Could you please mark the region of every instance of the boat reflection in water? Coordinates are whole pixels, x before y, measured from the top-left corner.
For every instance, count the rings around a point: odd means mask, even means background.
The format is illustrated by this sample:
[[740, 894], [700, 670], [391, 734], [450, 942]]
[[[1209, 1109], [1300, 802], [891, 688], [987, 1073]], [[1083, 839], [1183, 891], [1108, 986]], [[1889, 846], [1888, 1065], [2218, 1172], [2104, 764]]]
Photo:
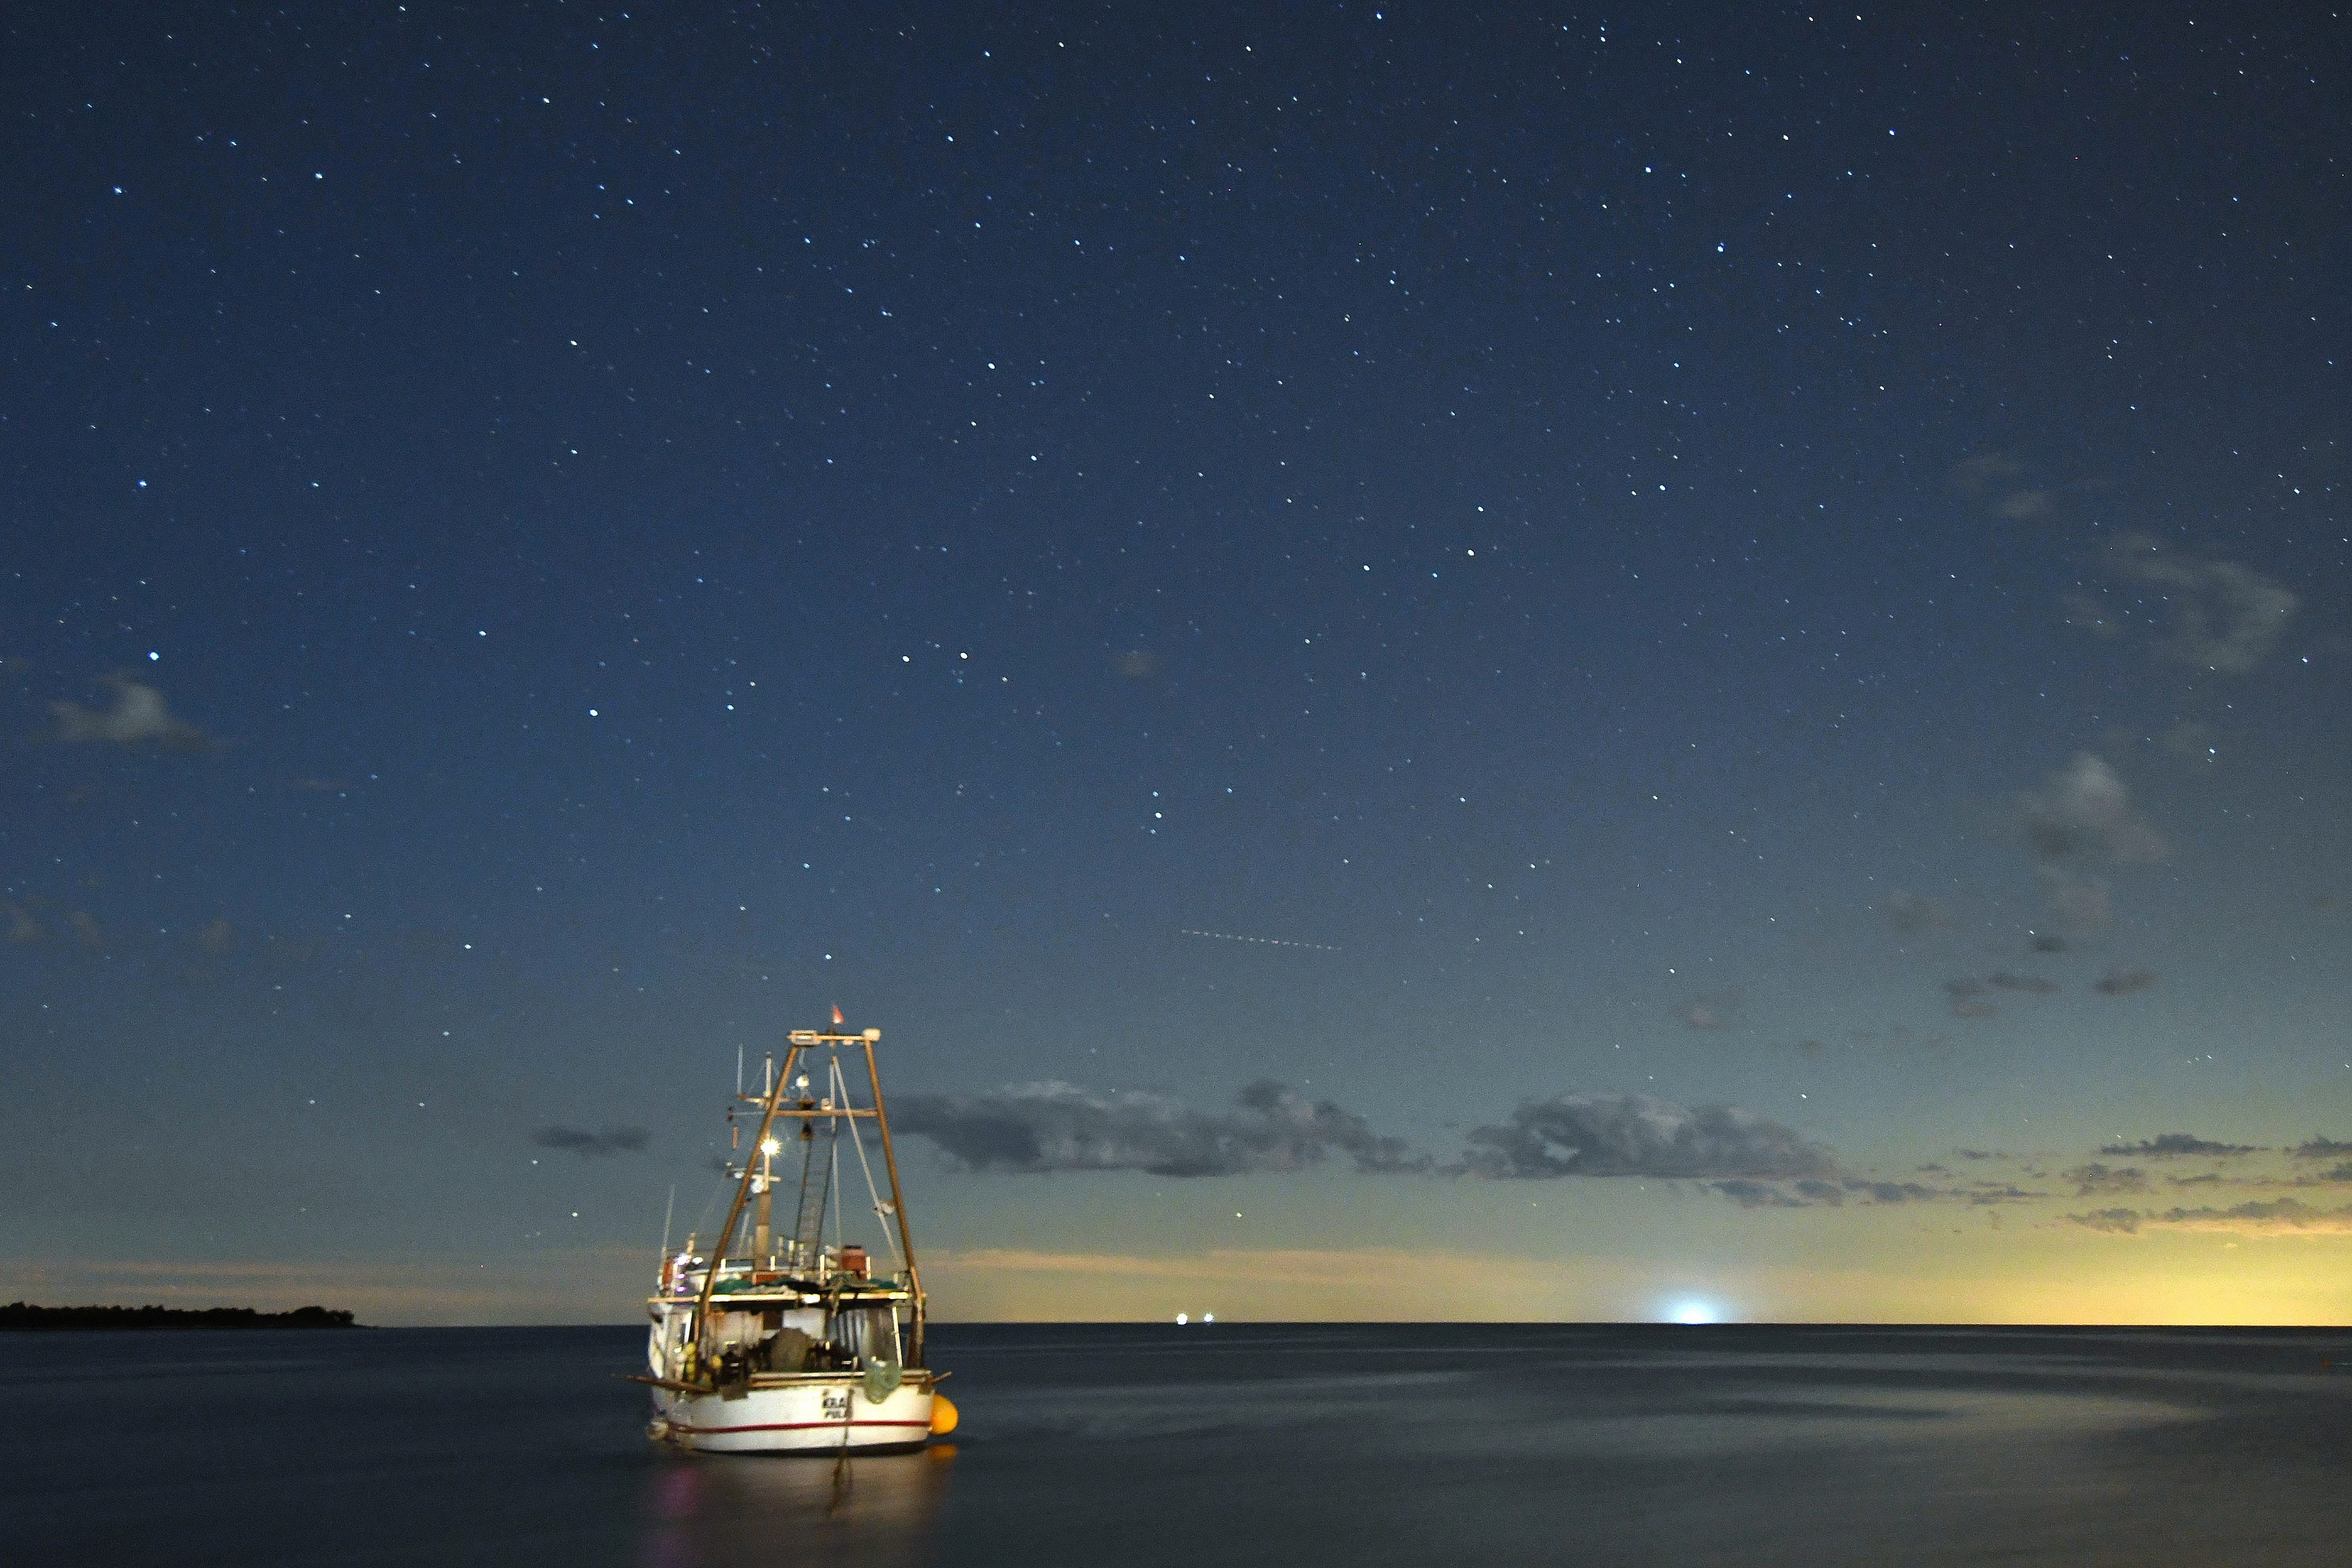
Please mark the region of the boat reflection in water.
[[652, 1477], [642, 1560], [647, 1568], [730, 1568], [772, 1558], [781, 1542], [793, 1542], [792, 1560], [850, 1565], [913, 1563], [929, 1561], [935, 1525], [944, 1501], [956, 1452], [953, 1445], [937, 1444], [919, 1452], [863, 1457], [851, 1455], [829, 1461], [769, 1457], [680, 1457], [657, 1466]]

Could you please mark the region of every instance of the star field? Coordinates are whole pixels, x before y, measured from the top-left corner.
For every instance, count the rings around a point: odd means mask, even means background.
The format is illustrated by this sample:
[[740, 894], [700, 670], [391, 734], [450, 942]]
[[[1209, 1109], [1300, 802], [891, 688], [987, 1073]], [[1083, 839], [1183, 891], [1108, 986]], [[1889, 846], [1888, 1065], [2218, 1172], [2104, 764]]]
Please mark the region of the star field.
[[1247, 1317], [1252, 1268], [1329, 1278], [1328, 1315], [1378, 1315], [1352, 1262], [1393, 1247], [1524, 1270], [1507, 1316], [1646, 1316], [1699, 1289], [1755, 1317], [2341, 1318], [2352, 1186], [2315, 1149], [2351, 1136], [2347, 841], [2343, 24], [2170, 7], [2104, 16], [1659, 6], [1633, 15], [1451, 7], [636, 12], [562, 5], [10, 16], [0, 473], [16, 542], [0, 578], [0, 1264], [14, 1295], [352, 1302], [377, 1321], [627, 1317], [669, 1186], [692, 1217], [734, 1061], [834, 1005], [879, 1028], [943, 1315], [1159, 1315], [1166, 1270], [1192, 1268]]

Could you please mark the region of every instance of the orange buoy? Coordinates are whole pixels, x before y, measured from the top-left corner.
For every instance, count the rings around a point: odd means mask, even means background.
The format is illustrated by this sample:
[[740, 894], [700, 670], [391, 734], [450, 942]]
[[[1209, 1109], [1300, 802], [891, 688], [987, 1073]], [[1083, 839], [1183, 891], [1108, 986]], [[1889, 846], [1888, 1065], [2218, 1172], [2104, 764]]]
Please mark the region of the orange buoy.
[[945, 1395], [934, 1393], [929, 1421], [929, 1432], [934, 1436], [944, 1436], [953, 1432], [958, 1425], [959, 1416], [955, 1406]]

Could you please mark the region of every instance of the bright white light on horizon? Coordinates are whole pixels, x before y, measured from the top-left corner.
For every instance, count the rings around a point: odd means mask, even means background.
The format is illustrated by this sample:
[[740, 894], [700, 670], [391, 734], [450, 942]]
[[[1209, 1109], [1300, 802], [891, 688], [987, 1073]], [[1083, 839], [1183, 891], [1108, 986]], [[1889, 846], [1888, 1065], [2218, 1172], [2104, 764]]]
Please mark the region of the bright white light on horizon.
[[1175, 1317], [1175, 1323], [1179, 1326], [1185, 1326], [1188, 1322], [1188, 1313], [1179, 1312]]
[[1677, 1324], [1691, 1325], [1712, 1324], [1719, 1320], [1719, 1312], [1714, 1304], [1700, 1300], [1686, 1300], [1676, 1303], [1670, 1309], [1669, 1319]]

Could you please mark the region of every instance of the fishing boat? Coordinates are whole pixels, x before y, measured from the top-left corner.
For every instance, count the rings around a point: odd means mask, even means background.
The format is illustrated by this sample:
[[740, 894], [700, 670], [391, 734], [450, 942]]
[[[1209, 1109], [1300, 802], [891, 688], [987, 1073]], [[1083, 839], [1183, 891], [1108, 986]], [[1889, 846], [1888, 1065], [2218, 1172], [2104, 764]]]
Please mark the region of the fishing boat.
[[[747, 1094], [740, 1079], [729, 1112], [733, 1193], [726, 1221], [707, 1247], [694, 1235], [674, 1254], [665, 1239], [656, 1290], [649, 1300], [648, 1376], [656, 1413], [647, 1430], [654, 1440], [701, 1452], [837, 1454], [915, 1449], [954, 1428], [955, 1412], [925, 1361], [926, 1300], [917, 1267], [875, 1058], [880, 1030], [845, 1031], [836, 1008], [832, 1030], [792, 1030], [781, 1066], [769, 1056], [759, 1094]], [[848, 1237], [845, 1181], [861, 1178], [879, 1235], [882, 1253]], [[797, 1198], [788, 1227], [780, 1225], [776, 1196], [797, 1175]], [[870, 1122], [890, 1195], [882, 1199], [863, 1127]], [[748, 1150], [740, 1140], [747, 1122], [756, 1125]]]

